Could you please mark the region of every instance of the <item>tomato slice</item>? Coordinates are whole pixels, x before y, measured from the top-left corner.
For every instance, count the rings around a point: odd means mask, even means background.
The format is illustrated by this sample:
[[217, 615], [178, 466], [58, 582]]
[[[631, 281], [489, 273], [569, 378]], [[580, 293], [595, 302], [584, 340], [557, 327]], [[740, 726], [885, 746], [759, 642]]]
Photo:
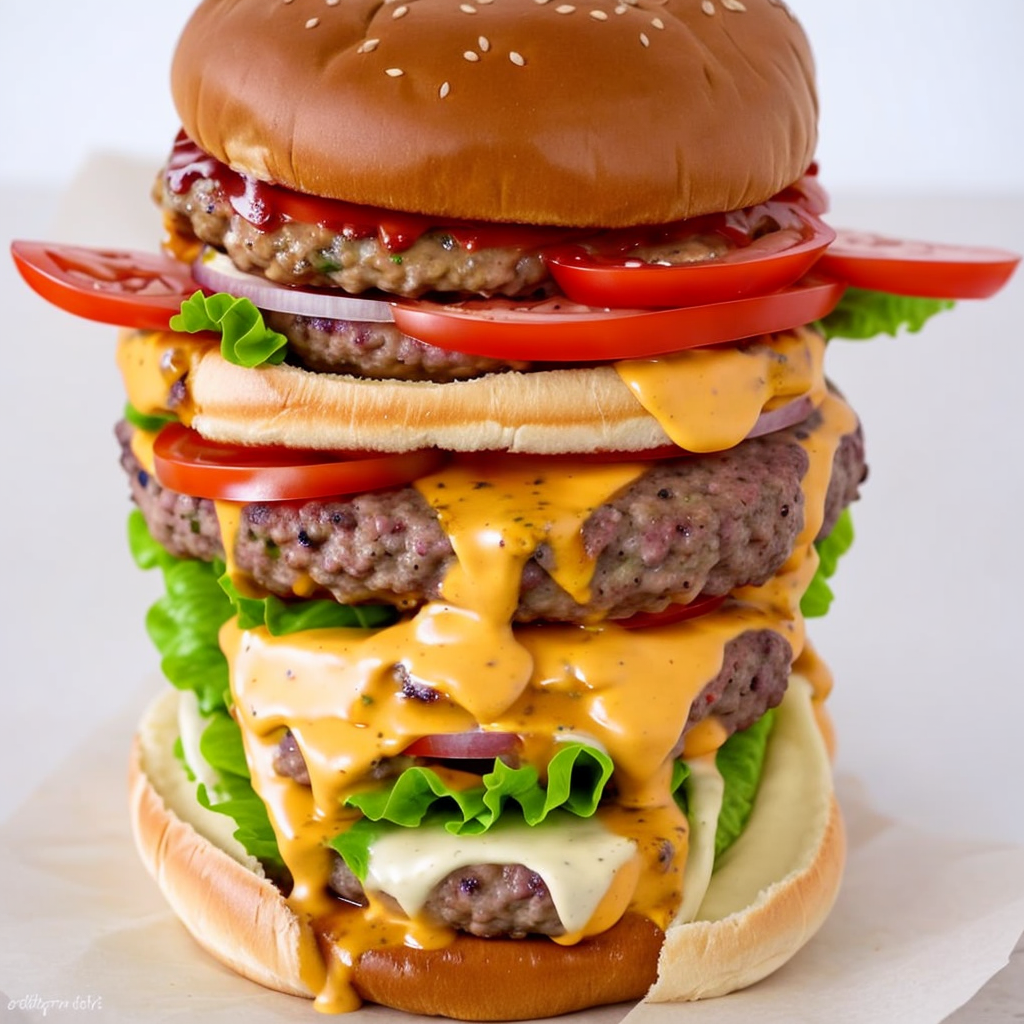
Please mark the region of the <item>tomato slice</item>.
[[46, 242], [16, 240], [11, 243], [12, 257], [24, 279], [42, 297], [66, 311], [84, 318], [133, 328], [167, 330], [169, 318], [180, 311], [180, 304], [197, 289], [189, 267], [166, 256], [132, 251], [109, 250]]
[[[547, 251], [544, 256], [552, 275], [570, 300], [594, 306], [660, 308], [724, 302], [752, 295], [761, 295], [787, 287], [806, 273], [836, 236], [834, 231], [798, 202], [770, 201], [748, 209], [694, 219], [652, 229], [630, 229], [624, 232], [610, 231], [589, 242], [561, 246]], [[671, 263], [646, 260], [645, 253], [657, 261], [662, 253], [698, 240], [728, 246], [721, 256], [689, 262]]]
[[615, 624], [627, 629], [645, 629], [669, 625], [708, 614], [716, 610], [723, 604], [727, 595], [699, 596], [694, 600], [686, 604], [671, 604], [660, 612], [646, 613], [637, 613], [627, 619], [615, 620]]
[[803, 325], [828, 314], [835, 307], [846, 285], [831, 279], [807, 278], [776, 293], [711, 304], [659, 310], [600, 309], [552, 299], [527, 304], [500, 299], [441, 304], [424, 301], [395, 304], [394, 319], [402, 333], [442, 348], [484, 356], [545, 361], [592, 362], [658, 356], [690, 348], [714, 345]]
[[1022, 256], [999, 249], [904, 240], [848, 230], [838, 230], [836, 239], [825, 252], [815, 268], [823, 273], [838, 278], [853, 286], [908, 296], [947, 299], [986, 298], [998, 292], [1009, 279]]
[[812, 163], [803, 177], [793, 184], [777, 194], [774, 198], [780, 200], [800, 203], [813, 214], [820, 216], [828, 211], [830, 207], [830, 200], [828, 194], [820, 182], [818, 175], [818, 167], [816, 163]]
[[401, 485], [433, 472], [445, 461], [445, 454], [434, 449], [400, 453], [316, 451], [274, 447], [249, 447], [207, 440], [193, 430], [176, 423], [165, 426], [157, 436], [154, 446], [154, 471], [160, 484], [174, 491], [198, 497], [244, 502], [314, 499], [357, 493]]
[[473, 730], [460, 733], [431, 734], [420, 738], [406, 747], [403, 753], [413, 756], [443, 759], [492, 759], [516, 750], [521, 744], [520, 738], [516, 733], [485, 730]]

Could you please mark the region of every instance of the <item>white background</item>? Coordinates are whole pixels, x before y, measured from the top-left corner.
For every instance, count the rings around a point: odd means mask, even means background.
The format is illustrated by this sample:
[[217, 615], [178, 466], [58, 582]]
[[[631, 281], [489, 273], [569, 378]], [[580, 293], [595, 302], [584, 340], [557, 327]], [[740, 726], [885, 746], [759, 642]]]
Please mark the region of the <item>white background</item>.
[[[831, 346], [831, 372], [864, 418], [872, 474], [854, 514], [859, 538], [834, 583], [839, 598], [830, 617], [810, 629], [838, 679], [832, 705], [839, 732], [838, 770], [861, 781], [877, 809], [948, 836], [973, 835], [1024, 843], [1024, 624], [1024, 464], [1020, 413], [1024, 391], [1024, 273], [989, 303], [963, 303], [918, 337]], [[125, 549], [126, 490], [110, 429], [124, 401], [113, 361], [113, 329], [72, 319], [33, 296], [0, 258], [0, 288], [5, 310], [5, 372], [0, 403], [0, 673], [4, 709], [0, 759], [0, 822], [62, 763], [70, 786], [81, 785], [72, 755], [104, 721], [145, 700], [156, 660], [142, 629], [143, 608], [157, 595], [157, 581], [134, 570]], [[1024, 250], [1024, 0], [793, 0], [817, 53], [822, 105], [822, 178], [835, 196], [833, 223]], [[0, 2], [0, 236], [110, 242], [155, 248], [160, 228], [145, 191], [177, 128], [166, 85], [170, 53], [192, 0], [32, 1]], [[132, 157], [118, 181], [95, 177], [97, 153]], [[64, 201], [73, 183], [73, 194], [93, 197], [87, 208]]]
[[[822, 103], [821, 164], [834, 190], [920, 192], [982, 189], [996, 193], [1024, 189], [1024, 4], [1019, 0], [792, 0], [791, 6], [805, 26], [816, 52]], [[0, 180], [62, 186], [89, 153], [108, 149], [158, 160], [177, 126], [166, 81], [175, 38], [194, 5], [192, 0], [47, 0], [6, 0], [0, 7], [0, 102], [5, 140], [0, 149]], [[323, 0], [298, 0], [315, 9]]]
[[[989, 303], [964, 303], [921, 337], [833, 347], [832, 372], [865, 419], [872, 475], [856, 512], [859, 540], [835, 584], [841, 598], [832, 616], [811, 632], [837, 672], [833, 709], [840, 731], [839, 769], [862, 778], [878, 808], [944, 831], [1024, 841], [1019, 779], [1024, 777], [1024, 660], [1021, 655], [1024, 507], [1019, 409], [1024, 378], [1024, 289], [1020, 274], [1011, 288]], [[156, 664], [140, 622], [157, 584], [133, 569], [124, 548], [125, 492], [110, 431], [122, 404], [110, 328], [73, 320], [31, 296], [3, 260], [0, 279], [7, 315], [2, 425], [0, 665], [6, 713], [1, 755], [0, 818], [100, 722], [142, 696], [139, 683]], [[821, 174], [836, 197], [833, 223], [1024, 249], [1024, 4], [1019, 0], [857, 0], [796, 0], [818, 55], [823, 111]], [[1, 186], [3, 238], [47, 236], [56, 220], [68, 241], [119, 241], [155, 248], [160, 227], [146, 195], [147, 182], [177, 130], [166, 87], [172, 41], [192, 5], [186, 0], [93, 0], [89, 4], [62, 2], [4, 4], [0, 17]], [[68, 186], [98, 152], [136, 157], [128, 183], [87, 182], [98, 202], [88, 210], [60, 205]]]

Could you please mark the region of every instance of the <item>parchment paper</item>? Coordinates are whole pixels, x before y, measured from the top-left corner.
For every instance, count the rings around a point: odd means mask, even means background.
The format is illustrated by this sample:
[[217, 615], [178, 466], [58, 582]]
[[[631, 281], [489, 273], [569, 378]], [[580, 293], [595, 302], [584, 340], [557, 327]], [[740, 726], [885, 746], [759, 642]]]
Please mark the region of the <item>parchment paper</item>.
[[[200, 950], [173, 917], [136, 857], [127, 820], [125, 775], [130, 736], [149, 691], [88, 740], [0, 830], [0, 1018], [22, 1021], [82, 1019], [146, 1021], [244, 1021], [248, 1024], [318, 1019], [309, 1003], [266, 991], [227, 972]], [[663, 1024], [683, 1018], [705, 1024], [808, 1021], [936, 1024], [963, 1004], [1005, 965], [1024, 927], [1024, 848], [925, 834], [877, 815], [864, 802], [856, 779], [844, 778], [838, 784], [849, 833], [849, 862], [843, 890], [834, 913], [816, 939], [774, 977], [744, 992], [699, 1004], [618, 1006], [561, 1019], [597, 1024]], [[409, 1023], [410, 1017], [371, 1007], [352, 1020], [372, 1024]]]

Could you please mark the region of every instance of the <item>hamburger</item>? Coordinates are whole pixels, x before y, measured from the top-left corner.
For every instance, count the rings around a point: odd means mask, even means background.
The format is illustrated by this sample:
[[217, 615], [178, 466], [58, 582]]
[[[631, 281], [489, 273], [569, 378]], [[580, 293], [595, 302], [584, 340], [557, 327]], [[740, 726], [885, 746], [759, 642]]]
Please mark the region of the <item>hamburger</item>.
[[[147, 616], [170, 687], [142, 722], [132, 759], [131, 810], [139, 851], [187, 929], [215, 956], [252, 980], [342, 1011], [365, 1001], [468, 1020], [535, 1018], [627, 999], [682, 1000], [724, 993], [757, 981], [794, 954], [825, 918], [840, 883], [844, 839], [829, 772], [828, 673], [806, 638], [805, 618], [823, 612], [866, 462], [858, 420], [822, 370], [827, 338], [914, 325], [974, 284], [941, 280], [934, 251], [908, 290], [925, 299], [877, 295], [879, 241], [835, 240], [813, 164], [817, 111], [808, 43], [785, 5], [767, 0], [608, 4], [287, 2], [206, 0], [183, 31], [171, 75], [182, 130], [154, 188], [167, 227], [166, 259], [16, 246], [25, 277], [73, 311], [126, 324], [117, 352], [130, 404], [117, 433], [133, 499], [130, 541], [139, 564], [163, 572], [168, 592]], [[1014, 262], [989, 258], [985, 289]]]

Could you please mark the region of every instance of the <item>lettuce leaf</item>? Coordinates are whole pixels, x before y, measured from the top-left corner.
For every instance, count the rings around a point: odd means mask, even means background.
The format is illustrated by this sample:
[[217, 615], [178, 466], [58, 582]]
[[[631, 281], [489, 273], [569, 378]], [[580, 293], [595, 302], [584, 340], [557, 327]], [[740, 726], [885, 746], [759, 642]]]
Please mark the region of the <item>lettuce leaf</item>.
[[124, 419], [141, 431], [152, 433], [157, 433], [164, 425], [177, 421], [177, 417], [169, 414], [147, 414], [142, 412], [128, 401], [124, 408]]
[[931, 317], [954, 306], [953, 301], [892, 295], [888, 293], [851, 287], [847, 289], [837, 306], [830, 314], [817, 323], [827, 340], [838, 337], [855, 340], [866, 340], [881, 334], [896, 336], [902, 329], [917, 333]]
[[805, 618], [821, 617], [827, 614], [834, 596], [833, 592], [827, 581], [834, 575], [840, 558], [852, 545], [854, 538], [852, 515], [848, 506], [843, 511], [828, 536], [816, 542], [815, 546], [819, 556], [819, 564], [810, 584], [801, 599], [801, 611]]
[[252, 368], [265, 363], [280, 364], [286, 356], [287, 337], [267, 327], [259, 310], [249, 299], [236, 297], [226, 293], [218, 293], [208, 296], [199, 290], [181, 304], [181, 312], [170, 319], [171, 330], [192, 333], [213, 331], [221, 334], [221, 354], [228, 361], [247, 368]]
[[[769, 738], [774, 723], [775, 711], [770, 710], [747, 729], [736, 732], [726, 740], [717, 753], [715, 764], [724, 782], [723, 801], [715, 834], [715, 859], [719, 858], [741, 834], [751, 814], [759, 785]], [[672, 781], [674, 797], [685, 812], [688, 805], [688, 786], [690, 771], [684, 761], [676, 761]]]
[[235, 611], [216, 583], [224, 564], [177, 558], [164, 549], [151, 535], [141, 512], [135, 509], [129, 517], [128, 530], [129, 547], [137, 565], [144, 570], [159, 568], [163, 574], [165, 594], [152, 605], [146, 616], [147, 632], [161, 656], [161, 669], [168, 680], [178, 689], [194, 691], [201, 711], [205, 716], [228, 706], [229, 679], [228, 666], [217, 641], [220, 627]]
[[716, 859], [739, 837], [746, 825], [752, 811], [760, 781], [768, 741], [774, 721], [774, 711], [770, 710], [747, 729], [735, 733], [722, 745], [716, 757], [716, 766], [725, 781], [722, 807], [719, 816], [715, 840], [715, 855]]
[[[197, 798], [202, 807], [230, 816], [236, 823], [235, 838], [275, 876], [285, 869], [264, 804], [253, 791], [243, 749], [240, 730], [230, 713], [229, 669], [218, 642], [219, 627], [234, 614], [233, 606], [216, 581], [223, 572], [223, 564], [175, 558], [152, 537], [141, 511], [134, 510], [129, 517], [129, 549], [141, 569], [159, 568], [164, 575], [165, 594], [152, 605], [146, 617], [147, 630], [162, 659], [161, 668], [167, 679], [178, 689], [195, 692], [202, 714], [210, 720], [200, 738], [200, 752], [218, 774], [218, 783], [213, 794], [202, 783], [197, 786]], [[176, 751], [193, 782], [194, 774], [185, 762], [179, 741]]]
[[209, 810], [230, 816], [237, 826], [234, 836], [250, 854], [262, 862], [270, 875], [276, 876], [284, 872], [284, 865], [265, 806], [252, 788], [251, 778], [245, 758], [240, 729], [232, 716], [226, 711], [216, 711], [200, 738], [200, 750], [203, 757], [219, 775], [212, 793], [206, 785], [200, 783], [197, 788], [197, 801]]
[[409, 768], [387, 786], [350, 795], [345, 804], [362, 811], [365, 816], [329, 842], [361, 881], [365, 881], [369, 860], [369, 847], [386, 829], [400, 827], [439, 827], [457, 835], [476, 835], [488, 831], [503, 815], [514, 814], [531, 826], [541, 825], [555, 812], [568, 812], [583, 818], [594, 815], [614, 767], [607, 753], [581, 743], [567, 743], [560, 748], [548, 765], [546, 785], [542, 784], [535, 766], [513, 768], [496, 759], [493, 770], [482, 777], [481, 784], [462, 789], [450, 786], [434, 769], [416, 766]]
[[340, 604], [330, 599], [301, 601], [288, 603], [272, 595], [260, 599], [242, 595], [226, 572], [219, 579], [219, 585], [230, 600], [237, 614], [240, 627], [246, 629], [264, 626], [272, 636], [283, 636], [309, 629], [342, 627], [372, 629], [389, 625], [398, 620], [398, 614], [394, 608], [384, 605], [370, 605], [352, 606]]

